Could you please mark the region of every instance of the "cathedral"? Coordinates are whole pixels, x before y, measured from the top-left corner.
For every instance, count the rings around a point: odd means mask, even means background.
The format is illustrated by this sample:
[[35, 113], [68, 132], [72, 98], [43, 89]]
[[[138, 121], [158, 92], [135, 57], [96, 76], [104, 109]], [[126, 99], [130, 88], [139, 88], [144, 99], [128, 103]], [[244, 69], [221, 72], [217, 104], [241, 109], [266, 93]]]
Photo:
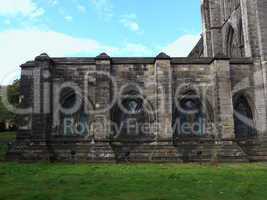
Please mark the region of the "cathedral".
[[107, 163], [130, 162], [171, 162], [175, 163], [194, 162], [254, 162], [267, 160], [267, 84], [266, 70], [267, 66], [267, 0], [202, 0], [201, 10], [203, 31], [199, 41], [187, 57], [171, 57], [164, 53], [160, 53], [155, 57], [111, 57], [104, 52], [96, 57], [50, 57], [45, 52], [33, 60], [21, 65], [21, 102], [18, 111], [18, 119], [19, 127], [15, 144], [10, 144], [7, 156], [7, 160], [32, 161]]

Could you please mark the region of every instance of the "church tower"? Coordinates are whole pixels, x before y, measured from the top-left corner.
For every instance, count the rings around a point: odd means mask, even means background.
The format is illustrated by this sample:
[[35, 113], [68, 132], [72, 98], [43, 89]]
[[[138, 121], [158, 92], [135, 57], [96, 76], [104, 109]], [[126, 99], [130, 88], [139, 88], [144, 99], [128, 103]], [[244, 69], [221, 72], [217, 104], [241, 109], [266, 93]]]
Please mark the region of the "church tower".
[[267, 42], [266, 38], [267, 34], [267, 24], [265, 20], [267, 16], [267, 2], [264, 0], [202, 0], [202, 6], [201, 4], [202, 14], [203, 34], [204, 56], [212, 57], [219, 53], [231, 57], [247, 57], [260, 58], [262, 62], [266, 61], [267, 49]]

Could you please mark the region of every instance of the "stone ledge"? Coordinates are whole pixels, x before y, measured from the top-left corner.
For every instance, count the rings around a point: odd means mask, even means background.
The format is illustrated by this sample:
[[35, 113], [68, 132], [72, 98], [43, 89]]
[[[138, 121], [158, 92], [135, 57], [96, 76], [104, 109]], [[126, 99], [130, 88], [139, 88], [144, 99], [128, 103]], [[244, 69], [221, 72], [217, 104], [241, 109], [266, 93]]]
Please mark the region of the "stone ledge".
[[252, 58], [231, 58], [230, 60], [230, 64], [253, 64], [254, 63]]
[[32, 68], [36, 66], [34, 61], [29, 61], [19, 66], [23, 69], [26, 68]]
[[[214, 57], [216, 58], [208, 57], [198, 58], [178, 57], [171, 57], [170, 59], [172, 65], [177, 64], [211, 64], [214, 60], [219, 59], [226, 59], [230, 61], [230, 64], [253, 64], [253, 59], [251, 58], [232, 58], [230, 59], [226, 57]], [[57, 65], [95, 65], [97, 60], [103, 59], [99, 57], [98, 58], [92, 57], [55, 57], [51, 59], [53, 60], [53, 62]], [[111, 60], [111, 64], [115, 65], [124, 64], [154, 64], [156, 59], [158, 58], [154, 57], [110, 57], [109, 59]], [[34, 61], [30, 61], [20, 66], [23, 68], [26, 67], [32, 67], [36, 66]]]

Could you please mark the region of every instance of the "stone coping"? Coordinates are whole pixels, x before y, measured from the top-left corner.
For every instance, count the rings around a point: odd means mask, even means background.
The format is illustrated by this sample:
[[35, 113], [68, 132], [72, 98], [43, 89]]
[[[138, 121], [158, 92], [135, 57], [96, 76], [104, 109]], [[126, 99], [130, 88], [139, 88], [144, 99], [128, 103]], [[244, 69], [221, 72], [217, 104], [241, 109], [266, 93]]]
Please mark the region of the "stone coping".
[[[99, 58], [91, 57], [64, 57], [60, 58], [54, 57], [56, 58], [51, 58], [51, 61], [56, 65], [94, 65], [96, 64], [96, 60], [99, 60]], [[110, 59], [111, 65], [136, 64], [154, 64], [157, 59], [156, 57], [111, 57]], [[215, 60], [221, 59], [219, 58], [213, 58], [209, 57], [203, 58], [198, 58], [178, 57], [173, 57], [165, 60], [170, 60], [171, 64], [171, 65], [180, 64], [188, 65], [193, 64], [210, 64]], [[233, 59], [229, 59], [231, 65], [232, 64], [253, 64], [253, 59], [251, 58], [231, 58]], [[24, 64], [21, 65], [21, 68], [28, 68], [35, 67], [35, 61], [29, 61]]]

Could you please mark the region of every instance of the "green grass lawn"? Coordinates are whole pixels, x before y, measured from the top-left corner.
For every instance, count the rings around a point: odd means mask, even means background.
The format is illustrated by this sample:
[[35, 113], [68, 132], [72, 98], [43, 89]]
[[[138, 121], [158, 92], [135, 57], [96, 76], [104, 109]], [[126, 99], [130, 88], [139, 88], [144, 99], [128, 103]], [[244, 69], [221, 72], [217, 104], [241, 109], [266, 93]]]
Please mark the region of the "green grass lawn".
[[266, 200], [267, 198], [267, 165], [262, 164], [222, 165], [218, 167], [213, 166], [185, 165], [173, 165], [169, 164], [163, 165], [88, 165], [46, 164], [26, 164], [2, 163], [0, 166], [0, 199], [15, 200], [47, 200], [51, 199], [56, 200], [117, 200], [199, 200]]
[[[209, 165], [176, 165], [172, 164], [156, 165], [91, 165], [81, 164], [77, 165], [59, 164], [28, 164], [2, 163], [8, 146], [3, 143], [0, 147], [0, 200], [51, 200], [112, 200], [197, 200], [267, 200], [267, 164], [251, 164], [221, 165], [217, 167]], [[15, 137], [15, 133], [0, 133], [0, 141], [14, 141]]]

